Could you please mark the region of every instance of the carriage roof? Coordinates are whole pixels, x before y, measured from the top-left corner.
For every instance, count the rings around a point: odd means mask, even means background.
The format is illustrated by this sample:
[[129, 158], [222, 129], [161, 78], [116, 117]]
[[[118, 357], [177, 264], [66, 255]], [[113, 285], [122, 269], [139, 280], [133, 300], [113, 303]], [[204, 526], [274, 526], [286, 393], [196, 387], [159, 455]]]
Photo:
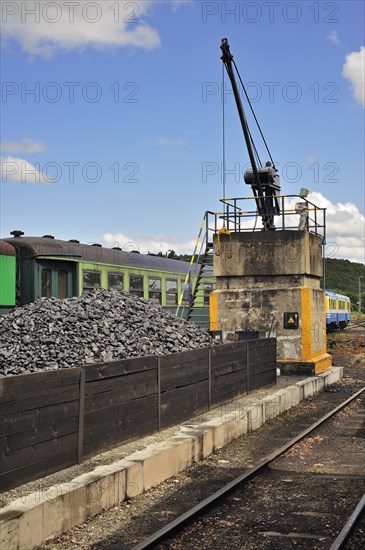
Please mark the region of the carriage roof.
[[[48, 237], [22, 237], [3, 239], [3, 242], [19, 248], [21, 252], [21, 257], [29, 259], [34, 258], [56, 258], [62, 260], [74, 260], [106, 264], [110, 264], [143, 269], [147, 269], [185, 274], [189, 271], [190, 263], [185, 261], [124, 250], [117, 247], [111, 248], [107, 248], [94, 243], [84, 244], [74, 241], [65, 241]], [[198, 266], [194, 265], [191, 267], [193, 275], [198, 273]]]

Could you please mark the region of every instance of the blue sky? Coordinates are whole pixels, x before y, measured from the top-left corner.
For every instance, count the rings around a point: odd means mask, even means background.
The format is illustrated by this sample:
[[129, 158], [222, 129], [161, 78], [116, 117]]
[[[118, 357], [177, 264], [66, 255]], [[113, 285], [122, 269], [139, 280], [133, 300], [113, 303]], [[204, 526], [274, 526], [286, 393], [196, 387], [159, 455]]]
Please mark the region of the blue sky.
[[[314, 203], [328, 208], [328, 236], [332, 256], [364, 262], [364, 3], [360, 1], [246, 1], [239, 2], [165, 1], [114, 1], [44, 2], [3, 1], [1, 58], [2, 76], [1, 113], [2, 174], [1, 189], [1, 237], [8, 236], [12, 229], [21, 229], [28, 235], [52, 234], [60, 238], [124, 246], [131, 241], [142, 251], [192, 252], [205, 210], [219, 210], [222, 195], [222, 85], [221, 38], [227, 37], [271, 152], [279, 168], [283, 194], [294, 194], [306, 186]], [[248, 157], [233, 97], [226, 77], [226, 166], [226, 196], [246, 196], [252, 194], [240, 175]], [[263, 162], [268, 159], [255, 134]]]

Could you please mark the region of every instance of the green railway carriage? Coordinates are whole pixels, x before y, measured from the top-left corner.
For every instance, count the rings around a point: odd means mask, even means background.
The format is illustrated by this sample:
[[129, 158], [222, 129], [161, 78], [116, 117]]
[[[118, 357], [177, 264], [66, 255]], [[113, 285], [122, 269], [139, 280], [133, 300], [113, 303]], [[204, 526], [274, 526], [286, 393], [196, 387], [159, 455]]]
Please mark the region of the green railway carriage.
[[[124, 290], [159, 304], [173, 313], [177, 311], [179, 297], [183, 293], [187, 294], [193, 290], [199, 270], [199, 266], [192, 266], [187, 262], [161, 257], [126, 251], [116, 247], [109, 249], [97, 244], [83, 244], [75, 240], [66, 241], [54, 239], [50, 234], [40, 237], [27, 237], [16, 231], [13, 238], [3, 240], [6, 246], [10, 244], [15, 249], [18, 266], [17, 305], [24, 305], [41, 298], [57, 297], [61, 299], [78, 295], [96, 288], [113, 288], [119, 290]], [[200, 307], [209, 308], [209, 291], [213, 285], [208, 279], [199, 291]], [[190, 284], [186, 285], [186, 275], [190, 272]], [[185, 316], [187, 309], [183, 307], [178, 311]]]
[[16, 299], [16, 251], [14, 247], [6, 242], [0, 240], [0, 314], [6, 313], [15, 307]]

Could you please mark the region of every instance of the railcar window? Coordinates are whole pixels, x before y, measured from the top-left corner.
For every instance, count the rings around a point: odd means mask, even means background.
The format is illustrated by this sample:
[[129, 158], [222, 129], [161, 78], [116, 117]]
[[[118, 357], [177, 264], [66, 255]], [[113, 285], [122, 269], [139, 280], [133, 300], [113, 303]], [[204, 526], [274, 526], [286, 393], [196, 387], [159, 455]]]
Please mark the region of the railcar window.
[[183, 283], [182, 285], [182, 289], [183, 295], [182, 302], [185, 306], [189, 305], [192, 298], [191, 284], [189, 283]]
[[83, 274], [83, 290], [86, 291], [101, 287], [101, 274], [100, 272], [92, 271], [84, 271]]
[[149, 277], [149, 299], [151, 302], [160, 304], [162, 303], [161, 298], [161, 278]]
[[62, 270], [58, 270], [58, 297], [59, 299], [63, 299], [67, 298], [67, 271]]
[[329, 308], [332, 309], [336, 309], [336, 300], [332, 299], [329, 299]]
[[346, 305], [344, 301], [339, 301], [338, 303], [339, 309], [346, 309]]
[[129, 289], [130, 293], [134, 294], [140, 297], [144, 297], [143, 284], [143, 276], [130, 275], [130, 285], [129, 283], [130, 288]]
[[42, 297], [50, 298], [51, 296], [52, 273], [53, 272], [49, 269], [42, 269], [41, 275], [42, 293]]
[[123, 290], [124, 286], [124, 275], [122, 274], [118, 274], [108, 273], [108, 288], [116, 289], [119, 290]]
[[213, 290], [213, 286], [212, 283], [203, 283], [204, 291], [204, 304], [205, 306], [209, 306], [209, 302], [210, 294]]
[[178, 304], [178, 286], [177, 280], [167, 279], [166, 282], [166, 305], [169, 306], [174, 306]]

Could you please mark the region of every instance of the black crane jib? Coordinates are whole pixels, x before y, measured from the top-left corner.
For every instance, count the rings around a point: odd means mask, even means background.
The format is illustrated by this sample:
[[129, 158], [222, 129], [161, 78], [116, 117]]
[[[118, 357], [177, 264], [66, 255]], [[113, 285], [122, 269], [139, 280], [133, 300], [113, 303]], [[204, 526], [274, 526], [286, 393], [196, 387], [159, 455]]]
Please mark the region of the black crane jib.
[[263, 224], [263, 229], [267, 230], [271, 230], [275, 229], [274, 222], [274, 216], [280, 214], [280, 207], [276, 196], [280, 191], [280, 181], [275, 167], [271, 162], [267, 162], [264, 167], [258, 167], [255, 159], [252, 139], [243, 107], [233, 68], [233, 56], [231, 53], [227, 38], [223, 38], [221, 44], [222, 55], [221, 57], [230, 80], [244, 136], [251, 165], [251, 170], [246, 170], [244, 177], [245, 184], [251, 185], [255, 199], [259, 215], [261, 215]]

